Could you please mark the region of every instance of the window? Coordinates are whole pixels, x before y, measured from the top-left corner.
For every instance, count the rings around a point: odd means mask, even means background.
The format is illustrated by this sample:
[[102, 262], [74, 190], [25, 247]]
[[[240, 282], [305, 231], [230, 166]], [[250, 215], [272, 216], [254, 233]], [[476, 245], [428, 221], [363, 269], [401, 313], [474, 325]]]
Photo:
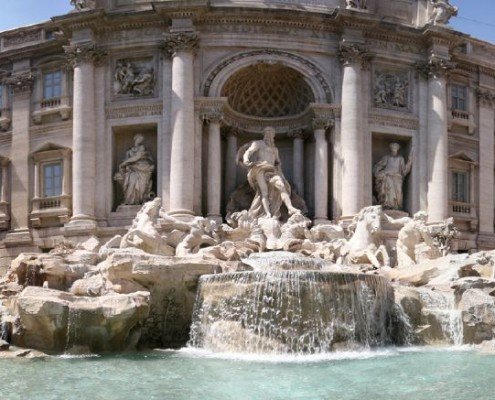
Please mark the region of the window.
[[56, 163], [45, 164], [43, 167], [43, 193], [44, 197], [54, 197], [62, 195], [62, 182], [63, 178], [62, 163], [58, 162]]
[[43, 96], [44, 100], [49, 99], [57, 98], [61, 97], [62, 90], [62, 86], [61, 84], [62, 80], [62, 76], [61, 71], [51, 71], [53, 72], [48, 72], [43, 75]]
[[469, 203], [470, 201], [470, 173], [466, 171], [463, 172], [459, 171], [452, 171], [452, 189], [451, 200], [456, 202]]
[[452, 109], [456, 110], [467, 111], [467, 100], [466, 102], [467, 94], [467, 88], [464, 86], [456, 85], [452, 85], [451, 88], [452, 105]]

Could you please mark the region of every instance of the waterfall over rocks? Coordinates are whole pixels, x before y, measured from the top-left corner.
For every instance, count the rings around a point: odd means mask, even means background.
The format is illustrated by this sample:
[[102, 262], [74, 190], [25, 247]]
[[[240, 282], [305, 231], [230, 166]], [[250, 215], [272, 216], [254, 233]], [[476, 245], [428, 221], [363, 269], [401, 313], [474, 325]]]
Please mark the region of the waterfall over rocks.
[[202, 276], [200, 281], [191, 330], [190, 346], [218, 352], [313, 354], [345, 349], [352, 349], [358, 346], [371, 347], [395, 344], [397, 340], [394, 331], [394, 294], [386, 279], [373, 275], [297, 270], [277, 271], [255, 271]]

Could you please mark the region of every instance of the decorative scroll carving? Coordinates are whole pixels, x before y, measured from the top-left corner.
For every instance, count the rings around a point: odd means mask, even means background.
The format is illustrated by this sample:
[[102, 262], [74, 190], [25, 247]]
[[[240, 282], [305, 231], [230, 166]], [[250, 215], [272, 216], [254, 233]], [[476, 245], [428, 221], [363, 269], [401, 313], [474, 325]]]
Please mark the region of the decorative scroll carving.
[[9, 77], [5, 78], [4, 83], [5, 84], [10, 86], [14, 92], [14, 93], [18, 93], [27, 92], [32, 90], [35, 79], [35, 75], [31, 71], [15, 74]]
[[101, 62], [102, 58], [106, 55], [106, 53], [97, 48], [96, 44], [92, 42], [87, 43], [64, 46], [64, 49], [69, 65], [73, 68], [82, 63], [96, 63]]
[[429, 19], [429, 23], [436, 25], [446, 25], [452, 17], [457, 16], [458, 12], [458, 7], [450, 5], [449, 0], [429, 0], [433, 7], [433, 12]]
[[363, 67], [366, 66], [369, 61], [370, 56], [366, 49], [362, 44], [344, 42], [340, 44], [339, 57], [344, 66], [354, 64], [361, 64]]
[[346, 9], [367, 9], [367, 0], [346, 0]]
[[168, 35], [165, 42], [165, 49], [170, 55], [174, 56], [177, 52], [182, 51], [191, 51], [195, 52], [199, 45], [199, 38], [197, 33], [193, 32], [179, 32]]
[[76, 11], [85, 11], [90, 10], [95, 8], [95, 0], [71, 0], [70, 4], [74, 7]]
[[419, 64], [418, 67], [419, 72], [427, 78], [431, 77], [438, 78], [445, 76], [449, 71], [455, 68], [456, 64], [447, 59], [442, 58], [434, 56], [430, 58], [430, 60], [425, 63]]
[[375, 72], [374, 79], [374, 94], [373, 92], [375, 106], [386, 108], [407, 108], [409, 103], [409, 74], [405, 71], [400, 72], [398, 71], [381, 70]]
[[129, 59], [117, 60], [114, 77], [114, 93], [117, 95], [148, 96], [154, 94], [155, 86], [155, 76], [154, 69], [149, 62], [131, 62]]

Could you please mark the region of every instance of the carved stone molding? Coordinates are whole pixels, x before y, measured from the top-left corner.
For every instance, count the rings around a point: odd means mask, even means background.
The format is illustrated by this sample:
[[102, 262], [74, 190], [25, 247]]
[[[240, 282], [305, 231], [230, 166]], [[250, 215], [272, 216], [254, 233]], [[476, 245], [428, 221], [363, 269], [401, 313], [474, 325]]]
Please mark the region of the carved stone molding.
[[111, 108], [106, 108], [105, 112], [108, 119], [117, 119], [137, 117], [157, 116], [162, 115], [163, 111], [163, 107], [162, 103], [158, 103], [154, 104], [146, 105], [130, 106]]
[[409, 74], [408, 70], [396, 70], [388, 68], [376, 68], [373, 75], [373, 99], [375, 107], [392, 109], [407, 110], [409, 106], [409, 93], [410, 89]]
[[303, 129], [293, 129], [289, 131], [288, 136], [293, 139], [300, 139], [305, 140], [307, 136], [307, 134], [305, 130]]
[[340, 45], [339, 53], [338, 55], [340, 60], [344, 66], [355, 64], [359, 64], [363, 67], [366, 67], [368, 64], [370, 59], [370, 55], [364, 45], [357, 43], [342, 42]]
[[475, 88], [475, 93], [478, 99], [480, 106], [483, 106], [489, 108], [494, 108], [495, 106], [495, 90], [494, 90], [478, 87]]
[[333, 120], [329, 118], [321, 117], [315, 117], [312, 122], [312, 126], [314, 130], [326, 130], [330, 127], [333, 126]]
[[195, 52], [199, 46], [199, 38], [197, 32], [178, 32], [167, 35], [165, 42], [164, 50], [173, 57], [177, 52], [184, 51], [190, 51]]
[[18, 93], [29, 92], [32, 90], [34, 83], [35, 79], [35, 75], [30, 71], [27, 72], [19, 73], [10, 76], [4, 79], [4, 84], [10, 86], [14, 92], [14, 93]]
[[442, 58], [438, 57], [433, 57], [425, 63], [421, 63], [417, 65], [418, 70], [423, 76], [427, 78], [431, 77], [436, 78], [441, 78], [445, 76], [448, 72], [455, 68], [456, 64], [447, 59]]
[[369, 115], [369, 123], [373, 125], [385, 126], [397, 128], [401, 128], [411, 130], [419, 130], [419, 121], [416, 117], [412, 117], [374, 113]]
[[202, 98], [197, 98], [195, 101], [195, 109], [202, 121], [206, 123], [221, 123], [224, 119], [224, 110], [228, 102], [226, 98], [209, 98], [206, 97]]
[[92, 42], [71, 45], [63, 47], [66, 54], [68, 65], [73, 68], [83, 63], [93, 63], [97, 64], [101, 62], [106, 53], [99, 49], [96, 44]]

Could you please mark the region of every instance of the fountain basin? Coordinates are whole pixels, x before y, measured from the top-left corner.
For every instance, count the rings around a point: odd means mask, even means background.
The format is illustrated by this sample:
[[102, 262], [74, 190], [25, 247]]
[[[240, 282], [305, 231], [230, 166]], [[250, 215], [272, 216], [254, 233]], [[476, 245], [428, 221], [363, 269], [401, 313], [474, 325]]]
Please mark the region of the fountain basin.
[[190, 346], [217, 352], [296, 354], [312, 354], [352, 348], [357, 346], [372, 347], [398, 343], [396, 332], [397, 325], [394, 321], [394, 294], [386, 279], [374, 275], [313, 271], [254, 271], [201, 276], [191, 330]]

